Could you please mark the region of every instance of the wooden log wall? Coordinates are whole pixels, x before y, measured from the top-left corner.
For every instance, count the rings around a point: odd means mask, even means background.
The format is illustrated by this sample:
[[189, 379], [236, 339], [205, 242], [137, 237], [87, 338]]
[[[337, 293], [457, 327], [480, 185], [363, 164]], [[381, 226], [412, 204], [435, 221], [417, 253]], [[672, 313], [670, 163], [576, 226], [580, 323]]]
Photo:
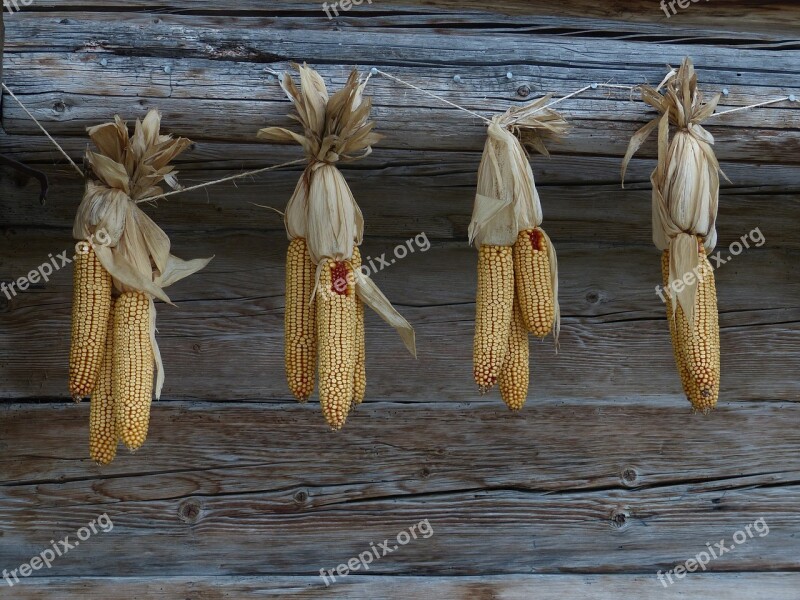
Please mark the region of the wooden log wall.
[[[283, 209], [300, 173], [296, 167], [169, 199], [147, 209], [171, 235], [174, 253], [186, 258], [216, 255], [208, 269], [172, 288], [176, 308], [159, 306], [159, 337], [167, 371], [163, 399], [154, 406], [150, 438], [142, 450], [101, 469], [87, 458], [88, 404], [73, 406], [66, 392], [72, 269], [9, 299], [0, 293], [0, 569], [12, 570], [105, 513], [114, 530], [98, 533], [10, 589], [1, 579], [2, 598], [593, 598], [666, 598], [795, 599], [800, 581], [800, 378], [800, 240], [800, 105], [788, 103], [713, 119], [708, 125], [727, 176], [720, 203], [718, 248], [729, 261], [716, 271], [722, 328], [723, 378], [721, 407], [709, 417], [692, 415], [675, 371], [663, 306], [653, 289], [660, 281], [659, 255], [650, 240], [649, 176], [656, 150], [651, 141], [633, 162], [623, 191], [619, 167], [628, 139], [653, 114], [622, 90], [593, 90], [561, 106], [574, 127], [549, 158], [532, 157], [550, 234], [559, 251], [563, 328], [558, 355], [549, 342], [532, 344], [532, 393], [522, 413], [510, 414], [496, 395], [479, 396], [470, 378], [476, 254], [465, 242], [485, 128], [479, 120], [377, 75], [368, 84], [383, 140], [370, 157], [344, 170], [367, 221], [365, 254], [377, 257], [421, 233], [431, 242], [373, 277], [417, 330], [419, 360], [410, 359], [398, 338], [375, 315], [368, 315], [368, 398], [338, 434], [327, 430], [315, 401], [300, 407], [288, 395], [282, 373], [283, 257], [287, 245], [280, 218], [258, 204]], [[5, 82], [78, 162], [87, 144], [85, 128], [120, 115], [129, 121], [159, 107], [167, 129], [197, 142], [179, 161], [184, 185], [299, 158], [298, 148], [260, 144], [254, 133], [268, 124], [288, 125], [289, 104], [270, 72], [305, 60], [337, 87], [352, 68], [379, 68], [485, 115], [550, 93], [564, 95], [593, 82], [656, 84], [685, 55], [692, 55], [708, 95], [727, 89], [725, 108], [800, 93], [800, 8], [793, 2], [691, 2], [668, 19], [656, 1], [373, 0], [328, 19], [319, 3], [260, 0], [38, 1], [6, 16]], [[37, 204], [35, 184], [0, 170], [0, 280], [10, 282], [72, 246], [71, 223], [84, 186], [18, 105], [4, 95], [0, 151], [45, 170], [53, 183], [47, 206]], [[761, 519], [770, 528], [665, 588], [656, 577]], [[433, 530], [327, 586], [318, 575], [425, 521]], [[729, 245], [757, 230], [765, 242], [732, 257]]]

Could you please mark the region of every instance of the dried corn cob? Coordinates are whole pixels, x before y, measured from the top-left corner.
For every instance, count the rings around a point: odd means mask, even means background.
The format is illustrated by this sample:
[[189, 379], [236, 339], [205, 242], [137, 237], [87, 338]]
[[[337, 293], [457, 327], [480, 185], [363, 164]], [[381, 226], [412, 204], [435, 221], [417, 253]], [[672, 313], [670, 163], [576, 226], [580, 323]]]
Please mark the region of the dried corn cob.
[[142, 446], [147, 436], [153, 390], [154, 368], [154, 357], [150, 334], [150, 317], [151, 301], [146, 294], [139, 292], [123, 292], [116, 303], [114, 313], [114, 327], [113, 388], [117, 437], [131, 450], [136, 450]]
[[113, 350], [114, 346], [113, 337], [114, 302], [113, 299], [108, 320], [108, 328], [101, 366], [97, 382], [91, 396], [90, 413], [89, 441], [90, 457], [97, 463], [103, 465], [111, 463], [115, 457], [118, 440], [114, 415], [114, 400], [112, 387], [113, 375]]
[[[363, 94], [366, 83], [354, 70], [342, 88], [330, 95], [321, 76], [307, 65], [293, 65], [300, 73], [300, 88], [288, 72], [281, 79], [281, 86], [294, 104], [295, 112], [290, 116], [302, 126], [302, 135], [280, 127], [267, 127], [259, 131], [258, 138], [280, 143], [292, 140], [300, 143], [305, 152], [308, 164], [286, 207], [284, 222], [289, 239], [304, 238], [310, 259], [314, 266], [314, 306], [316, 325], [316, 358], [319, 382], [318, 391], [324, 417], [332, 428], [340, 430], [352, 408], [363, 400], [366, 386], [364, 335], [364, 306], [369, 306], [397, 331], [411, 353], [416, 356], [414, 330], [394, 308], [367, 274], [361, 272], [356, 283], [354, 276], [361, 260], [357, 246], [362, 242], [364, 229], [363, 215], [336, 163], [341, 159], [354, 160], [367, 156], [381, 136], [373, 131], [375, 124], [370, 120], [371, 100]], [[313, 356], [298, 358], [298, 352], [289, 347], [290, 327], [313, 327], [314, 320], [303, 317], [297, 303], [292, 308], [287, 294], [287, 373], [292, 387], [292, 372], [305, 371], [300, 379], [301, 397], [307, 397], [313, 389], [313, 384], [305, 386], [308, 372], [313, 372]], [[290, 324], [289, 310], [296, 311], [303, 322]], [[293, 360], [302, 363], [302, 369], [292, 365]]]
[[662, 254], [662, 271], [664, 290], [664, 297], [666, 306], [667, 316], [673, 348], [674, 357], [684, 391], [688, 399], [690, 386], [688, 372], [683, 351], [685, 345], [678, 340], [678, 329], [676, 325], [677, 318], [686, 319], [682, 309], [678, 306], [679, 315], [673, 312], [673, 306], [672, 297], [669, 291], [670, 284], [669, 275], [669, 250], [665, 250]]
[[511, 246], [481, 245], [479, 251], [475, 330], [473, 354], [474, 362], [474, 377], [481, 393], [485, 393], [496, 383], [507, 352], [513, 311], [514, 289], [514, 270]]
[[521, 230], [514, 247], [514, 254], [516, 292], [524, 324], [528, 331], [539, 338], [545, 337], [552, 331], [555, 320], [555, 297], [550, 264], [551, 258], [546, 235], [541, 228]]
[[316, 268], [309, 255], [306, 240], [302, 238], [294, 238], [289, 245], [286, 262], [285, 357], [285, 367], [288, 386], [293, 395], [301, 402], [305, 402], [313, 392], [316, 369], [317, 350], [316, 329], [316, 313], [312, 298], [315, 282]]
[[356, 347], [356, 327], [357, 305], [351, 265], [346, 261], [338, 261], [331, 259], [323, 259], [316, 298], [317, 333], [319, 366], [319, 394], [322, 411], [328, 424], [334, 429], [342, 429], [354, 399], [354, 386]]
[[[652, 207], [653, 241], [662, 254], [662, 269], [666, 294], [667, 311], [675, 358], [684, 391], [696, 411], [707, 412], [716, 405], [719, 393], [720, 371], [719, 330], [714, 276], [706, 255], [715, 246], [717, 237], [716, 226], [721, 171], [713, 149], [714, 137], [702, 127], [702, 122], [714, 113], [721, 96], [718, 94], [706, 103], [698, 86], [698, 78], [691, 60], [686, 56], [679, 68], [671, 71], [658, 88], [642, 86], [642, 99], [661, 114], [634, 133], [622, 165], [623, 180], [630, 160], [652, 132], [658, 131], [658, 164], [651, 176], [653, 186]], [[670, 285], [676, 280], [683, 280], [680, 285]]]
[[[355, 367], [353, 408], [362, 402], [365, 396], [366, 386], [365, 351], [365, 326], [364, 322], [365, 316], [363, 301], [356, 295], [356, 303], [357, 307], [356, 314], [356, 348]], [[354, 273], [361, 267], [362, 263], [359, 247], [355, 245], [351, 262]]]
[[74, 268], [71, 346], [70, 354], [69, 387], [71, 396], [77, 401], [91, 394], [99, 373], [108, 327], [108, 322], [111, 300], [112, 278], [100, 263], [91, 245], [87, 242], [78, 242]]
[[526, 401], [529, 384], [529, 354], [528, 333], [524, 324], [518, 300], [515, 298], [509, 338], [509, 348], [502, 368], [500, 372], [498, 381], [502, 399], [510, 410], [520, 410]]
[[[692, 326], [679, 303], [673, 313], [671, 301], [667, 305], [674, 350], [684, 390], [688, 399], [696, 411], [706, 413], [715, 407], [719, 396], [720, 374], [720, 352], [719, 327], [715, 281], [712, 268], [706, 256], [702, 241], [698, 239], [699, 269], [696, 276], [697, 286], [694, 308], [694, 321]], [[668, 251], [664, 252], [668, 266]], [[667, 267], [667, 280], [670, 275]]]

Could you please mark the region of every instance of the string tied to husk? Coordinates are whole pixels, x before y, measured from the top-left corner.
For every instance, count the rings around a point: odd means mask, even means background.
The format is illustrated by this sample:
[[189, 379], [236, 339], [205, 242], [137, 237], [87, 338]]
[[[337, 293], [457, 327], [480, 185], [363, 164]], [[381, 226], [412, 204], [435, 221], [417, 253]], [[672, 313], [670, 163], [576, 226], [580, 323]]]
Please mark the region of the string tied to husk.
[[[317, 266], [317, 287], [320, 274], [319, 266], [326, 257], [338, 261], [352, 261], [354, 246], [363, 243], [364, 217], [337, 164], [363, 159], [372, 152], [372, 146], [384, 137], [374, 131], [375, 125], [370, 119], [371, 99], [364, 96], [365, 81], [361, 81], [357, 71], [353, 70], [342, 88], [330, 96], [321, 75], [306, 65], [291, 64], [299, 74], [300, 88], [296, 86], [289, 72], [280, 79], [281, 87], [293, 104], [295, 111], [288, 116], [302, 126], [302, 134], [283, 127], [267, 127], [257, 132], [260, 139], [277, 143], [297, 143], [302, 147], [308, 162], [287, 205], [284, 220], [288, 239], [305, 238], [312, 262]], [[409, 351], [416, 357], [414, 329], [393, 307], [369, 276], [361, 270], [355, 270], [355, 290], [360, 299], [397, 331]]]
[[162, 193], [161, 182], [178, 190], [177, 172], [170, 163], [191, 144], [189, 139], [160, 134], [161, 116], [157, 110], [151, 110], [142, 121], [137, 119], [133, 134], [129, 134], [127, 124], [117, 115], [112, 122], [88, 128], [88, 133], [98, 151], [86, 151], [87, 178], [84, 196], [78, 209], [73, 228], [73, 237], [91, 244], [100, 263], [112, 276], [115, 288], [120, 292], [135, 291], [148, 294], [151, 304], [151, 318], [150, 335], [157, 368], [156, 397], [160, 396], [164, 379], [163, 366], [155, 337], [155, 309], [153, 297], [172, 304], [163, 289], [207, 266], [211, 258], [185, 261], [171, 254], [171, 244], [167, 235], [139, 206], [140, 202]]
[[[472, 217], [468, 232], [470, 244], [513, 246], [519, 232], [528, 229], [540, 228], [543, 220], [543, 213], [530, 162], [527, 147], [549, 157], [549, 152], [545, 144], [546, 139], [557, 139], [566, 133], [568, 124], [561, 114], [547, 106], [553, 97], [549, 94], [525, 105], [512, 107], [503, 113], [492, 118], [487, 129], [487, 138], [478, 172], [478, 181]], [[555, 249], [549, 237], [540, 229], [551, 257], [550, 266], [555, 304], [555, 338], [557, 343], [560, 327], [560, 311], [558, 303], [558, 269]]]
[[[718, 207], [721, 170], [713, 148], [715, 138], [701, 124], [715, 112], [721, 95], [717, 94], [705, 103], [697, 82], [697, 76], [692, 62], [687, 56], [678, 69], [672, 69], [658, 87], [641, 86], [642, 99], [660, 113], [636, 132], [632, 138], [622, 164], [622, 181], [633, 156], [654, 131], [658, 131], [658, 163], [651, 175], [653, 240], [658, 250], [670, 250], [670, 281], [684, 279], [684, 274], [700, 272], [700, 257], [697, 246], [699, 237], [709, 254], [717, 242], [716, 221]], [[697, 283], [693, 278], [689, 278], [677, 293], [670, 285], [667, 291], [672, 299], [673, 312], [680, 304], [691, 325], [694, 320], [694, 309]], [[670, 126], [676, 130], [670, 139]]]

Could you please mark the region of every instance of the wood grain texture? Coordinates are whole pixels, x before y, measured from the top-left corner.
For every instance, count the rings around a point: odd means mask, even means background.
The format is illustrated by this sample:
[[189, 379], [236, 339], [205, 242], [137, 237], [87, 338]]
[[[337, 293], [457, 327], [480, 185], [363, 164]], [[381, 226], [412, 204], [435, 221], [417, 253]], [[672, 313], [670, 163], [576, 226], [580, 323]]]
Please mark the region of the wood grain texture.
[[[563, 95], [601, 78], [623, 84], [656, 83], [664, 76], [664, 62], [677, 63], [685, 54], [692, 54], [709, 92], [732, 89], [726, 104], [743, 105], [788, 94], [800, 86], [800, 75], [794, 71], [799, 52], [788, 48], [780, 53], [753, 49], [744, 54], [738, 47], [677, 44], [643, 44], [622, 39], [592, 39], [590, 52], [585, 41], [564, 42], [562, 37], [508, 31], [494, 37], [488, 48], [480, 34], [480, 26], [452, 44], [453, 31], [420, 29], [412, 35], [401, 29], [388, 29], [363, 19], [345, 31], [323, 26], [324, 18], [309, 16], [301, 26], [273, 19], [248, 16], [152, 15], [132, 13], [123, 20], [103, 13], [70, 15], [40, 13], [18, 14], [8, 36], [9, 83], [53, 133], [63, 136], [82, 135], [85, 128], [118, 113], [133, 119], [157, 104], [174, 132], [210, 140], [255, 141], [255, 131], [267, 124], [287, 124], [288, 103], [274, 78], [269, 82], [264, 66], [280, 70], [298, 58], [316, 63], [339, 63], [319, 68], [328, 81], [343, 82], [350, 65], [382, 67], [418, 86], [488, 114], [547, 92]], [[371, 83], [375, 117], [388, 134], [382, 145], [387, 148], [461, 150], [479, 150], [483, 144], [483, 123], [378, 76]], [[557, 152], [585, 154], [624, 153], [628, 139], [649, 114], [642, 104], [629, 101], [624, 91], [615, 94], [599, 89], [564, 106], [574, 125], [571, 135], [552, 147]], [[764, 111], [721, 118], [717, 137], [719, 154], [722, 159], [796, 163], [798, 109], [792, 106], [767, 108], [770, 129], [764, 129]], [[3, 106], [3, 127], [11, 133], [35, 133], [35, 127], [13, 102]], [[51, 88], [30, 87], [31, 75]], [[143, 28], [149, 32], [146, 48], [139, 43]], [[430, 123], [437, 123], [438, 135], [429, 136]], [[460, 85], [452, 80], [466, 68]], [[634, 67], [627, 60], [634, 53], [638, 60]], [[310, 41], [307, 29], [319, 29]], [[360, 39], [357, 46], [349, 44], [355, 34]], [[512, 82], [505, 77], [507, 71], [515, 71]], [[205, 124], [198, 137], [198, 118]], [[523, 86], [530, 97], [520, 98]], [[565, 48], [572, 58], [564, 61]]]
[[795, 600], [794, 590], [800, 578], [796, 573], [751, 573], [747, 574], [715, 574], [693, 575], [668, 589], [653, 587], [653, 577], [646, 575], [524, 575], [476, 577], [427, 577], [351, 576], [327, 588], [319, 577], [173, 577], [153, 579], [143, 578], [61, 578], [55, 581], [28, 580], [14, 591], [16, 597], [32, 600], [49, 600], [54, 593], [65, 599], [105, 600], [113, 593], [127, 597], [170, 600], [185, 597], [197, 600], [215, 600], [244, 597], [305, 599], [324, 598], [344, 598], [350, 600], [433, 598], [444, 600], [480, 599], [527, 600], [532, 597], [543, 600], [617, 600], [621, 598], [658, 599], [664, 600], [721, 596], [731, 600]]
[[[412, 540], [374, 562], [369, 574], [465, 575], [470, 573], [651, 572], [674, 567], [722, 538], [730, 544], [735, 532], [763, 517], [769, 528], [768, 536], [755, 535], [712, 563], [713, 572], [798, 569], [797, 511], [800, 437], [794, 426], [800, 406], [785, 403], [720, 409], [711, 418], [693, 417], [668, 403], [536, 401], [516, 415], [501, 406], [371, 403], [361, 406], [343, 433], [328, 432], [315, 405], [274, 406], [159, 403], [154, 407], [150, 441], [138, 454], [123, 453], [109, 468], [93, 467], [85, 456], [88, 405], [6, 405], [2, 414], [3, 451], [0, 464], [8, 477], [1, 489], [6, 500], [0, 508], [0, 564], [19, 564], [55, 535], [62, 538], [106, 512], [114, 524], [113, 532], [98, 534], [57, 562], [57, 575], [173, 576], [190, 570], [208, 575], [277, 574], [316, 575], [427, 519], [434, 534]], [[323, 457], [336, 457], [334, 469]], [[60, 427], [44, 426], [55, 419]]]
[[794, 573], [750, 573], [746, 574], [714, 574], [692, 575], [667, 589], [654, 587], [654, 577], [646, 575], [527, 575], [472, 577], [425, 577], [351, 576], [328, 587], [317, 577], [171, 577], [152, 579], [142, 577], [82, 578], [60, 578], [55, 581], [28, 580], [20, 587], [14, 589], [15, 597], [31, 600], [49, 600], [55, 594], [64, 599], [106, 600], [111, 594], [120, 594], [126, 597], [171, 600], [178, 597], [196, 600], [215, 600], [245, 597], [309, 599], [322, 598], [341, 598], [351, 600], [434, 598], [441, 600], [483, 599], [526, 600], [532, 597], [543, 600], [618, 600], [622, 598], [653, 599], [665, 600], [722, 596], [730, 600], [795, 600], [795, 592], [800, 576]]
[[[177, 197], [145, 209], [170, 233], [175, 254], [187, 258], [216, 255], [207, 269], [169, 289], [178, 307], [159, 306], [159, 339], [167, 370], [164, 400], [154, 405], [150, 439], [141, 451], [100, 469], [87, 458], [88, 404], [74, 406], [66, 395], [71, 268], [0, 304], [0, 569], [12, 569], [106, 512], [115, 530], [97, 535], [7, 593], [18, 598], [471, 598], [669, 599], [719, 596], [739, 600], [795, 600], [799, 581], [800, 421], [800, 270], [797, 222], [800, 217], [800, 105], [784, 104], [709, 121], [724, 172], [719, 221], [721, 256], [729, 258], [731, 244], [757, 229], [765, 239], [717, 269], [722, 331], [723, 377], [721, 407], [707, 418], [691, 414], [675, 370], [662, 305], [653, 288], [660, 283], [659, 257], [650, 240], [650, 175], [656, 154], [652, 139], [632, 163], [623, 191], [619, 165], [630, 135], [653, 114], [622, 90], [589, 92], [560, 106], [574, 127], [566, 140], [551, 144], [552, 158], [531, 157], [548, 229], [559, 253], [563, 331], [558, 355], [550, 342], [532, 344], [531, 397], [521, 414], [509, 414], [496, 393], [480, 397], [470, 378], [476, 253], [465, 241], [485, 131], [482, 122], [376, 75], [369, 84], [379, 128], [387, 136], [368, 158], [343, 168], [367, 221], [364, 256], [378, 257], [423, 232], [432, 245], [373, 274], [377, 283], [416, 328], [420, 360], [411, 359], [394, 333], [372, 314], [367, 315], [367, 399], [338, 435], [327, 430], [315, 399], [304, 407], [291, 402], [282, 376], [283, 256], [287, 243], [277, 214], [256, 204], [282, 210], [301, 172], [296, 167]], [[727, 108], [766, 100], [800, 90], [800, 35], [796, 2], [699, 2], [667, 19], [656, 0], [497, 0], [489, 5], [471, 0], [374, 0], [328, 21], [319, 3], [269, 0], [131, 0], [127, 2], [40, 0], [6, 19], [5, 79], [78, 162], [87, 145], [85, 128], [121, 114], [129, 122], [155, 106], [163, 111], [165, 129], [196, 141], [178, 162], [183, 185], [297, 159], [299, 148], [259, 143], [254, 133], [266, 124], [288, 125], [289, 103], [268, 71], [306, 60], [337, 86], [352, 67], [382, 69], [488, 116], [551, 91], [560, 96], [597, 80], [625, 84], [661, 81], [667, 65], [692, 54], [708, 95], [728, 88]], [[29, 182], [0, 168], [0, 282], [12, 282], [72, 245], [70, 229], [83, 186], [9, 96], [2, 96], [0, 151], [45, 169], [53, 183], [49, 204], [41, 208]], [[656, 577], [762, 517], [770, 529], [665, 590]], [[411, 542], [328, 588], [318, 575], [427, 519], [435, 534]]]

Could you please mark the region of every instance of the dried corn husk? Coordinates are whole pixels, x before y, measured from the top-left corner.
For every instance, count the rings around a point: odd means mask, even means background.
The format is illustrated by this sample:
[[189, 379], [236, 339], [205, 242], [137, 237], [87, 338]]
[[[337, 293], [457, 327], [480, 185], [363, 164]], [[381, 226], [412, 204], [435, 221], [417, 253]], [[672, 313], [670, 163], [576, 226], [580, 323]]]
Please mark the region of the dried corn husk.
[[[289, 238], [302, 237], [306, 239], [312, 261], [318, 265], [325, 257], [341, 261], [352, 259], [354, 245], [359, 245], [363, 238], [363, 216], [342, 174], [335, 165], [340, 161], [353, 161], [369, 155], [382, 136], [373, 131], [375, 124], [369, 120], [371, 100], [362, 96], [366, 82], [360, 82], [357, 70], [351, 73], [344, 87], [329, 97], [326, 87], [320, 75], [313, 69], [304, 64], [294, 66], [300, 74], [301, 88], [297, 88], [288, 72], [281, 78], [281, 86], [294, 105], [296, 113], [289, 116], [303, 125], [303, 135], [281, 127], [268, 127], [257, 132], [260, 139], [280, 143], [299, 143], [303, 148], [309, 162], [287, 206], [285, 224]], [[410, 352], [416, 356], [413, 328], [391, 305], [368, 276], [362, 272], [356, 278], [356, 294], [398, 332]]]
[[[701, 126], [702, 122], [714, 113], [720, 98], [719, 93], [705, 104], [697, 85], [697, 77], [691, 60], [687, 56], [679, 69], [671, 71], [658, 88], [642, 87], [642, 97], [645, 102], [659, 111], [660, 115], [639, 130], [632, 138], [622, 165], [622, 179], [632, 157], [654, 130], [658, 129], [658, 165], [651, 175], [653, 240], [658, 250], [670, 252], [670, 281], [681, 279], [686, 273], [697, 272], [700, 262], [695, 236], [700, 237], [708, 254], [716, 246], [717, 235], [715, 226], [718, 206], [720, 167], [712, 147], [714, 143], [714, 137]], [[697, 281], [689, 281], [676, 295], [670, 286], [673, 313], [680, 305], [692, 325], [694, 321], [694, 311]], [[678, 129], [670, 140], [670, 124]]]
[[[551, 99], [549, 95], [522, 107], [515, 107], [491, 119], [480, 165], [472, 219], [469, 228], [469, 241], [479, 249], [478, 280], [473, 358], [475, 380], [482, 394], [499, 379], [503, 398], [511, 409], [521, 409], [528, 391], [528, 333], [540, 331], [537, 325], [527, 325], [519, 308], [523, 297], [531, 299], [546, 298], [547, 305], [552, 308], [553, 321], [543, 326], [544, 335], [552, 330], [557, 344], [560, 327], [560, 312], [558, 304], [558, 270], [555, 250], [549, 238], [540, 227], [544, 216], [524, 143], [543, 154], [549, 155], [542, 139], [546, 136], [559, 136], [565, 132], [567, 124], [561, 115], [547, 107]], [[531, 262], [521, 261], [517, 241], [522, 231], [535, 231], [541, 234], [548, 251], [549, 282], [533, 277], [537, 287], [529, 286]], [[526, 302], [527, 315], [537, 315], [536, 306]], [[545, 294], [537, 295], [534, 290], [545, 289]], [[526, 269], [521, 278], [518, 269]]]
[[[658, 164], [651, 177], [653, 191], [652, 210], [654, 243], [662, 253], [662, 275], [665, 279], [667, 312], [676, 362], [685, 393], [695, 410], [706, 413], [717, 404], [720, 386], [720, 354], [718, 313], [714, 277], [707, 255], [716, 245], [715, 225], [718, 205], [720, 168], [712, 148], [715, 139], [700, 124], [713, 113], [721, 96], [717, 95], [705, 105], [697, 86], [697, 77], [690, 59], [685, 58], [679, 70], [672, 70], [658, 88], [645, 87], [642, 92], [643, 100], [662, 113], [634, 135], [623, 163], [623, 180], [628, 161], [653, 130], [658, 129]], [[670, 140], [670, 125], [674, 125], [678, 130]], [[681, 287], [671, 284], [682, 279]]]
[[151, 109], [142, 122], [137, 119], [133, 135], [129, 135], [127, 124], [117, 116], [113, 122], [89, 128], [88, 133], [98, 150], [85, 153], [89, 171], [85, 193], [74, 223], [73, 234], [76, 239], [92, 242], [100, 263], [111, 274], [117, 291], [141, 291], [151, 296], [151, 340], [157, 368], [155, 395], [159, 398], [164, 379], [163, 367], [155, 338], [155, 312], [152, 301], [155, 297], [171, 304], [164, 288], [206, 266], [211, 259], [182, 260], [170, 253], [170, 242], [166, 233], [136, 204], [163, 193], [159, 183], [166, 182], [171, 188], [177, 188], [176, 171], [169, 163], [192, 143], [186, 138], [174, 138], [160, 133], [160, 112]]
[[[374, 123], [370, 121], [371, 101], [363, 95], [365, 84], [354, 69], [341, 90], [329, 96], [326, 86], [318, 73], [305, 65], [294, 65], [300, 75], [300, 89], [296, 86], [290, 74], [286, 72], [281, 79], [281, 86], [294, 105], [295, 111], [290, 117], [303, 127], [302, 135], [282, 127], [268, 127], [257, 132], [260, 139], [280, 143], [299, 143], [309, 161], [288, 203], [285, 215], [285, 225], [289, 239], [305, 238], [311, 261], [317, 266], [315, 297], [320, 287], [320, 271], [326, 260], [352, 261], [354, 246], [362, 243], [364, 224], [363, 216], [346, 181], [336, 165], [341, 161], [353, 161], [367, 156], [382, 137], [374, 131]], [[396, 310], [362, 269], [353, 273], [355, 292], [361, 300], [395, 328], [409, 351], [416, 357], [414, 330]]]
[[[477, 189], [471, 223], [469, 227], [469, 242], [477, 246], [486, 245], [513, 246], [520, 231], [540, 227], [543, 220], [542, 209], [532, 170], [523, 143], [544, 155], [549, 156], [543, 140], [547, 137], [558, 137], [565, 134], [568, 124], [559, 113], [547, 107], [553, 96], [548, 95], [524, 106], [511, 108], [501, 115], [493, 117], [487, 131], [487, 139], [479, 168]], [[558, 303], [558, 268], [555, 250], [549, 237], [544, 234], [552, 260], [550, 265], [556, 311], [556, 319], [554, 331], [556, 341], [560, 330], [560, 311]]]

